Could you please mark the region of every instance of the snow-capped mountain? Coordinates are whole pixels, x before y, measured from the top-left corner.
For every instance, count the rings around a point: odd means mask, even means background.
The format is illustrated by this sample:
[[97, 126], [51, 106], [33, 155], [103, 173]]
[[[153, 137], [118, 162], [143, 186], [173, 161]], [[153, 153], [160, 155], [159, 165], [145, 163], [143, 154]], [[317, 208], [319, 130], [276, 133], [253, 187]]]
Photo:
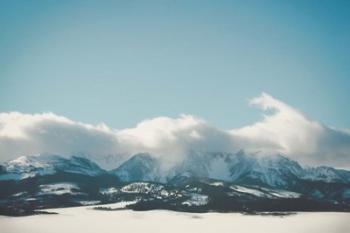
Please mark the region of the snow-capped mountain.
[[[242, 151], [235, 153], [202, 153], [192, 151], [184, 160], [167, 170], [162, 169], [162, 162], [150, 154], [144, 153], [134, 155], [123, 163], [118, 167], [108, 172], [111, 175], [116, 176], [123, 182], [140, 181], [166, 182], [177, 176], [182, 176], [214, 179], [243, 184], [262, 185], [273, 187], [286, 188], [294, 185], [303, 180], [329, 182], [350, 183], [350, 171], [342, 170], [329, 167], [303, 167], [298, 163], [285, 157], [280, 155], [266, 156], [247, 154]], [[57, 155], [39, 155], [37, 156], [23, 156], [11, 161], [4, 163], [0, 168], [0, 180], [17, 179], [23, 179], [36, 176], [41, 176], [53, 174], [59, 171], [62, 172], [80, 174], [91, 176], [106, 174], [107, 172], [101, 168], [95, 163], [83, 157], [72, 156], [68, 158]]]
[[298, 163], [280, 155], [269, 156], [247, 155], [242, 152], [235, 155], [231, 156], [230, 165], [230, 169], [232, 181], [235, 181], [241, 183], [264, 184], [274, 187], [287, 187], [292, 184], [296, 182], [296, 179], [300, 178], [304, 171], [302, 167]]
[[125, 182], [136, 181], [159, 181], [161, 176], [160, 171], [160, 164], [158, 160], [153, 157], [149, 154], [143, 153], [145, 154], [137, 154], [132, 157], [117, 168], [109, 172], [115, 175], [120, 179]]
[[142, 154], [136, 155], [112, 172], [125, 181], [135, 181], [139, 180], [150, 181], [170, 180], [174, 177], [181, 176], [208, 178], [238, 183], [258, 185], [266, 185], [272, 187], [286, 188], [294, 185], [301, 181], [307, 180], [314, 181], [350, 183], [350, 172], [327, 167], [303, 168], [300, 164], [281, 155], [267, 156], [245, 154], [243, 151], [236, 153], [205, 153], [191, 152], [186, 159], [168, 171], [164, 171], [160, 172], [161, 163], [149, 154]]
[[280, 155], [270, 156], [266, 156], [248, 155], [241, 151], [235, 154], [233, 153], [205, 153], [203, 154], [193, 153], [181, 164], [175, 168], [175, 174], [183, 173], [198, 177], [206, 177], [214, 179], [218, 179], [228, 181], [233, 181], [241, 183], [258, 184], [263, 184], [271, 186], [280, 187], [286, 186], [296, 178], [303, 174], [303, 169], [299, 164]]
[[18, 180], [38, 176], [51, 175], [57, 172], [62, 172], [80, 174], [92, 176], [100, 175], [106, 172], [93, 162], [85, 158], [73, 156], [69, 158], [65, 158], [61, 156], [57, 155], [37, 155], [35, 156], [22, 156], [14, 160], [4, 163], [2, 167], [2, 172], [0, 172], [0, 180]]
[[304, 179], [316, 181], [337, 182], [346, 182], [350, 183], [350, 172], [345, 170], [332, 168], [332, 167], [321, 166], [319, 167], [313, 167], [306, 168], [304, 171], [304, 175], [301, 177]]
[[95, 163], [85, 158], [73, 156], [69, 158], [57, 155], [24, 156], [0, 165], [0, 213], [11, 214], [15, 215], [33, 213], [33, 209], [42, 208], [52, 208], [81, 205], [87, 205], [93, 203], [109, 203], [119, 201], [134, 203], [130, 208], [137, 210], [158, 209], [166, 209], [186, 211], [323, 211], [350, 211], [350, 172], [327, 167], [304, 168], [296, 162], [280, 155], [270, 156], [250, 155], [241, 151], [237, 153], [205, 153], [192, 151], [184, 160], [165, 170], [161, 160], [150, 154], [136, 154], [127, 160], [115, 169], [108, 171], [102, 169]]

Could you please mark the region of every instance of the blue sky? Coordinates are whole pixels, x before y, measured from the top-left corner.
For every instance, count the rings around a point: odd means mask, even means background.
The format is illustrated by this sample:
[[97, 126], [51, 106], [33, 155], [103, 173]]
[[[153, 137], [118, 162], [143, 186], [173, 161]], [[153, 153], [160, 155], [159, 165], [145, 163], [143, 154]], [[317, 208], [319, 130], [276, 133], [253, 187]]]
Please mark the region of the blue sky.
[[183, 112], [196, 115], [221, 128], [236, 128], [255, 121], [261, 117], [259, 111], [248, 106], [248, 100], [263, 91], [299, 109], [312, 119], [316, 119], [323, 123], [341, 128], [349, 128], [350, 124], [350, 64], [350, 1], [52, 1], [0, 1], [0, 112], [18, 111], [26, 113], [37, 113], [50, 111], [82, 122], [95, 123], [102, 121], [115, 128], [131, 127], [143, 119], [164, 116], [176, 117]]

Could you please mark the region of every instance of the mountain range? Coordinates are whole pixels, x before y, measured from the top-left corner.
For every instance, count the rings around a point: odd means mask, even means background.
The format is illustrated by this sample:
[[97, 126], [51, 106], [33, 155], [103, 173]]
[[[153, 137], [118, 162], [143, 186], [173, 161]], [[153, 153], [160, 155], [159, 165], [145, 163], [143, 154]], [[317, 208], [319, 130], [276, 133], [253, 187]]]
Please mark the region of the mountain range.
[[17, 215], [33, 214], [38, 210], [47, 208], [112, 203], [120, 201], [131, 201], [127, 207], [136, 210], [159, 209], [169, 209], [183, 211], [203, 212], [208, 211], [242, 211], [246, 212], [259, 211], [350, 211], [350, 171], [323, 166], [319, 167], [306, 167], [282, 155], [265, 156], [254, 154], [247, 154], [242, 151], [234, 153], [192, 151], [181, 161], [172, 166], [164, 166], [164, 162], [155, 156], [145, 153], [136, 154], [112, 170], [104, 170], [94, 162], [85, 157], [79, 156], [42, 155], [32, 156], [23, 156], [14, 160], [3, 163], [0, 167], [0, 214]]

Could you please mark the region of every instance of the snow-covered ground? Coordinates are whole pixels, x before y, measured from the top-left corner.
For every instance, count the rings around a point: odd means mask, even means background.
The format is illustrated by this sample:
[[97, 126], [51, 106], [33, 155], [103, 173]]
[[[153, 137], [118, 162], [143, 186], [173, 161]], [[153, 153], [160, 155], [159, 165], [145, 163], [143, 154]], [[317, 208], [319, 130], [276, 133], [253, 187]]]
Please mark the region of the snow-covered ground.
[[297, 198], [301, 196], [301, 194], [289, 191], [284, 190], [270, 189], [258, 187], [254, 188], [250, 188], [237, 185], [232, 185], [229, 187], [233, 190], [243, 193], [245, 193], [260, 197], [277, 198]]
[[189, 206], [197, 206], [206, 205], [208, 202], [208, 196], [194, 193], [192, 195], [191, 193], [191, 198], [188, 200], [183, 202], [182, 204]]
[[263, 192], [262, 192], [259, 190], [245, 187], [236, 185], [233, 185], [229, 187], [234, 190], [239, 192], [246, 193], [256, 196], [263, 197], [267, 195]]
[[138, 202], [138, 200], [134, 200], [136, 201], [123, 201], [109, 204], [105, 204], [99, 205], [89, 206], [90, 209], [92, 209], [96, 207], [97, 208], [102, 208], [100, 207], [104, 208], [117, 209], [124, 208], [128, 205], [134, 204]]
[[1, 233], [74, 233], [78, 232], [91, 233], [108, 233], [113, 232], [134, 233], [138, 232], [147, 233], [176, 233], [180, 232], [203, 233], [218, 232], [222, 233], [229, 232], [252, 233], [260, 232], [279, 233], [308, 233], [312, 232], [323, 233], [341, 233], [350, 232], [350, 213], [300, 213], [293, 215], [283, 217], [269, 216], [249, 216], [236, 213], [206, 213], [202, 214], [184, 213], [160, 210], [139, 212], [129, 210], [115, 211], [104, 211], [94, 210], [90, 207], [76, 207], [72, 208], [53, 209], [49, 211], [60, 213], [57, 215], [39, 215], [23, 217], [10, 217], [0, 216]]
[[54, 184], [40, 185], [41, 192], [38, 193], [41, 194], [45, 195], [50, 194], [61, 195], [64, 194], [79, 194], [74, 190], [79, 190], [79, 188], [76, 184], [70, 183], [56, 183]]

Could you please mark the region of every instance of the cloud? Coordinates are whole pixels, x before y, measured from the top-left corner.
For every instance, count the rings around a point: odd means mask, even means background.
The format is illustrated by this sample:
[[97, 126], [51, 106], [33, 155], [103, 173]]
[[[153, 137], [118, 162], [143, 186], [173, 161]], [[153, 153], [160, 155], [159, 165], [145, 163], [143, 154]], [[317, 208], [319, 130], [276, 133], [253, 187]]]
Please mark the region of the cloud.
[[2, 161], [11, 159], [23, 155], [27, 155], [47, 153], [51, 153], [64, 155], [81, 154], [91, 155], [97, 158], [110, 155], [114, 153], [118, 150], [118, 139], [113, 131], [103, 124], [97, 125], [96, 126], [72, 121], [66, 118], [51, 113], [35, 114], [24, 114], [16, 112], [4, 113], [0, 114], [0, 152]]
[[265, 93], [262, 93], [262, 95], [251, 100], [250, 104], [258, 107], [265, 111], [270, 111], [270, 115], [264, 115], [263, 120], [256, 123], [255, 124], [231, 131], [237, 138], [241, 138], [242, 142], [241, 146], [250, 150], [262, 151], [264, 153], [280, 153], [292, 156], [299, 159], [306, 159], [312, 156], [317, 151], [319, 138], [324, 134], [325, 128], [317, 122], [307, 119], [302, 113]]
[[22, 155], [28, 155], [50, 153], [70, 156], [71, 155], [84, 155], [90, 158], [106, 168], [114, 168], [124, 160], [136, 153], [144, 152], [148, 152], [163, 159], [166, 162], [171, 163], [179, 161], [186, 155], [189, 150], [219, 151], [223, 149], [227, 151], [232, 144], [231, 139], [229, 134], [208, 125], [205, 121], [189, 115], [182, 115], [176, 119], [165, 117], [160, 117], [144, 121], [138, 124], [134, 129], [114, 130], [104, 124], [92, 125], [75, 122], [62, 116], [58, 116], [52, 113], [34, 114], [34, 115], [15, 112], [0, 114], [0, 145], [1, 161], [9, 160]]
[[201, 151], [231, 151], [233, 143], [230, 133], [212, 127], [203, 120], [190, 115], [182, 115], [176, 119], [165, 117], [160, 117], [149, 120], [146, 120], [140, 123], [134, 128], [122, 130], [117, 133], [118, 137], [130, 151], [136, 152], [145, 151], [164, 157], [164, 159], [172, 159], [186, 155], [190, 150]]
[[64, 155], [82, 154], [90, 158], [106, 168], [113, 168], [132, 155], [141, 152], [148, 152], [160, 158], [169, 164], [180, 161], [191, 151], [218, 152], [235, 152], [242, 149], [250, 153], [271, 154], [283, 154], [304, 164], [317, 165], [329, 165], [339, 167], [350, 167], [350, 134], [348, 130], [341, 130], [325, 126], [315, 121], [310, 120], [297, 110], [263, 92], [262, 95], [251, 100], [250, 104], [262, 109], [265, 113], [262, 120], [250, 125], [237, 129], [221, 130], [212, 126], [202, 119], [189, 115], [182, 115], [177, 118], [161, 117], [146, 120], [141, 122], [133, 128], [118, 130], [112, 129], [104, 124], [92, 125], [73, 121], [67, 118], [50, 113], [36, 114], [25, 114], [16, 112], [6, 113], [0, 113], [0, 161], [5, 161], [23, 155], [49, 153]]
[[240, 142], [239, 146], [251, 151], [260, 151], [263, 153], [273, 154], [278, 153], [283, 154], [304, 164], [315, 165], [327, 165], [339, 167], [350, 167], [350, 135], [348, 131], [331, 128], [309, 119], [297, 110], [263, 92], [260, 96], [251, 100], [250, 104], [270, 113], [271, 114], [264, 115], [264, 119], [252, 125], [244, 127], [240, 129], [231, 130], [231, 133], [236, 137], [236, 141]]

